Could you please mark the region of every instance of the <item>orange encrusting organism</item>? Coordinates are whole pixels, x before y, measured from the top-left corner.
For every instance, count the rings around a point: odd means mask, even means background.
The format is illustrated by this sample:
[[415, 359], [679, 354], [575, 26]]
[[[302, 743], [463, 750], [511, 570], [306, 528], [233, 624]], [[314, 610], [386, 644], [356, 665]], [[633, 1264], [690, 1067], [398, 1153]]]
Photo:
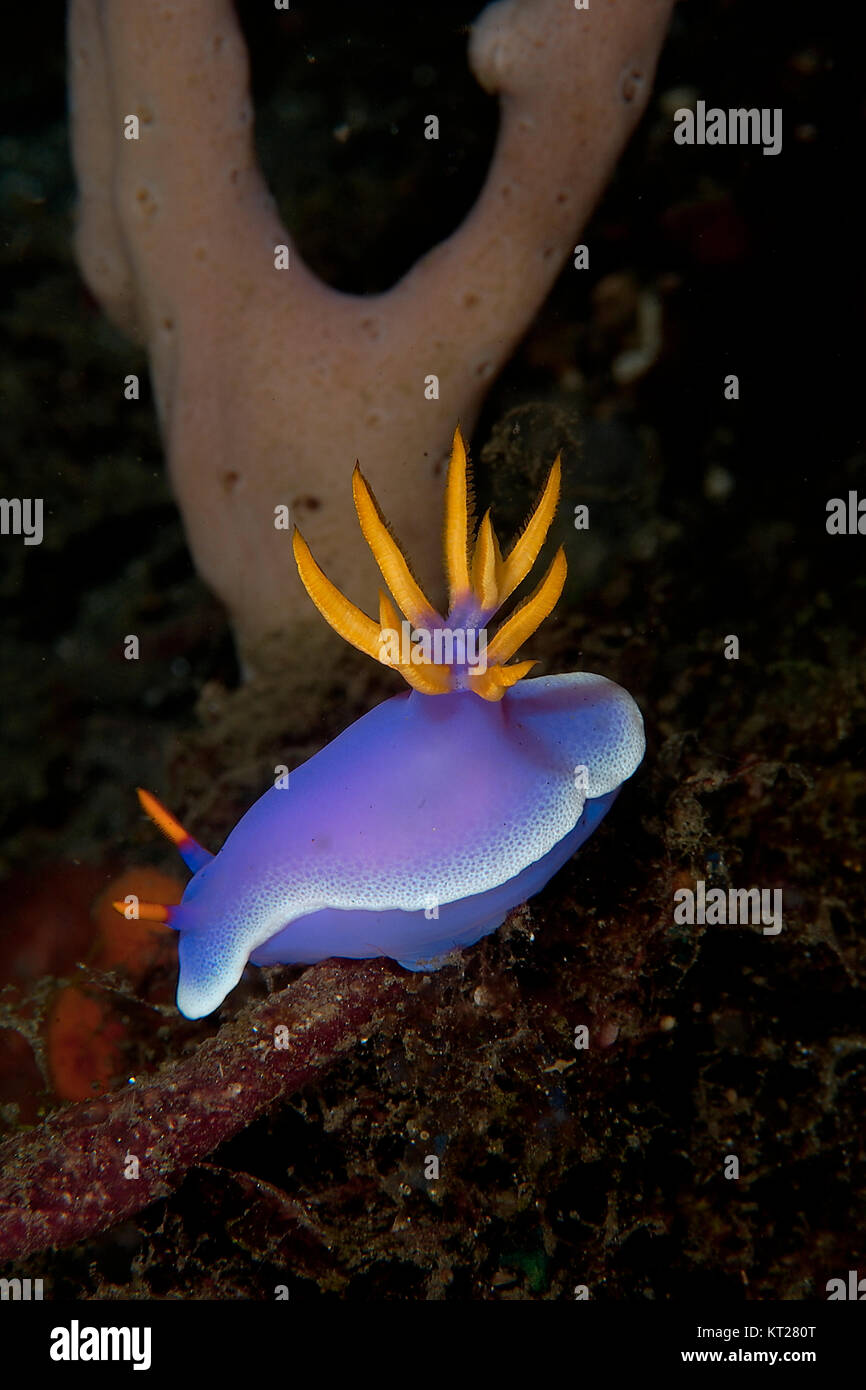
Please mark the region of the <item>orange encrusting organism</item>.
[[[83, 1100], [108, 1090], [124, 1068], [125, 1047], [131, 1034], [117, 999], [106, 989], [74, 983], [59, 988], [47, 1013], [44, 1036], [45, 1053], [55, 1094], [63, 1100]], [[128, 871], [109, 885], [92, 906], [97, 931], [87, 961], [97, 971], [122, 971], [133, 986], [137, 986], [161, 964], [166, 966], [175, 952], [174, 934], [153, 924], [155, 917], [138, 912], [136, 917], [127, 918], [125, 896], [159, 895], [174, 903], [182, 898], [184, 886], [180, 879], [142, 867]], [[119, 908], [123, 915], [120, 920], [109, 907]], [[119, 892], [121, 901], [111, 901]]]
[[[561, 457], [556, 458], [541, 497], [526, 526], [504, 559], [487, 511], [471, 544], [471, 480], [465, 445], [458, 426], [454, 434], [446, 488], [444, 531], [444, 554], [450, 607], [446, 619], [437, 612], [415, 579], [408, 562], [388, 528], [372, 492], [357, 463], [353, 475], [353, 495], [361, 528], [397, 606], [381, 591], [378, 623], [349, 601], [322, 572], [297, 528], [293, 536], [293, 549], [301, 580], [317, 609], [336, 632], [362, 652], [398, 670], [410, 686], [424, 694], [443, 694], [456, 689], [454, 667], [431, 660], [400, 664], [386, 655], [386, 634], [400, 630], [400, 611], [416, 631], [443, 629], [462, 616], [477, 630], [493, 617], [533, 568], [555, 514], [561, 487]], [[496, 701], [533, 667], [534, 661], [505, 664], [549, 615], [563, 590], [567, 569], [563, 547], [559, 548], [540, 585], [509, 617], [486, 647], [487, 669], [466, 671], [464, 685], [485, 700]]]

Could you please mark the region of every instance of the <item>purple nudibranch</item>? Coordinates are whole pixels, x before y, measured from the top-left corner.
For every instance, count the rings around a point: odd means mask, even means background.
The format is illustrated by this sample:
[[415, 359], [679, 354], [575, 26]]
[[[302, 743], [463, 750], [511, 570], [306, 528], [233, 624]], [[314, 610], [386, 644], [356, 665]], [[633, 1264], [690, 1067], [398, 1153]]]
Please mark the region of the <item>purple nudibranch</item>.
[[313, 963], [332, 957], [392, 957], [409, 970], [435, 970], [453, 949], [469, 946], [498, 927], [511, 909], [536, 893], [592, 833], [644, 756], [643, 718], [631, 695], [608, 679], [586, 672], [523, 680], [533, 661], [506, 664], [557, 603], [566, 574], [562, 548], [536, 589], [487, 642], [486, 625], [528, 574], [542, 546], [558, 503], [561, 464], [556, 460], [538, 505], [511, 551], [503, 558], [487, 512], [471, 545], [466, 447], [456, 430], [446, 488], [444, 540], [450, 595], [448, 616], [438, 614], [418, 585], [357, 465], [352, 482], [360, 524], [395, 602], [381, 591], [378, 623], [353, 605], [326, 579], [297, 530], [293, 544], [301, 578], [321, 614], [349, 642], [402, 674], [412, 688], [374, 708], [262, 796], [241, 819], [215, 857], [206, 852], [149, 793], [139, 792], [144, 808], [175, 843], [194, 874], [178, 906], [139, 904], [138, 915], [163, 920], [179, 932], [178, 1010], [190, 1019], [212, 1013], [240, 979], [246, 964]]

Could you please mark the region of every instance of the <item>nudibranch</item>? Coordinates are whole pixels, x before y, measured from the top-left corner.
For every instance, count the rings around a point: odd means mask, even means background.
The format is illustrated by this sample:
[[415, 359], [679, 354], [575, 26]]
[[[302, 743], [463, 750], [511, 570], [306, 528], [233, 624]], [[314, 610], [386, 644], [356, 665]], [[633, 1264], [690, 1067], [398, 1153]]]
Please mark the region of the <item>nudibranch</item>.
[[148, 792], [138, 791], [143, 808], [176, 845], [193, 875], [179, 905], [138, 904], [138, 916], [166, 922], [179, 933], [178, 1009], [190, 1019], [215, 1010], [239, 980], [248, 960], [257, 965], [317, 962], [330, 957], [392, 957], [409, 970], [435, 970], [453, 950], [473, 944], [500, 925], [510, 910], [537, 892], [591, 834], [643, 757], [645, 742], [641, 712], [627, 691], [600, 675], [581, 672], [524, 680], [534, 661], [508, 662], [557, 604], [567, 571], [562, 547], [539, 584], [487, 641], [487, 625], [528, 575], [542, 547], [559, 501], [560, 461], [557, 457], [536, 508], [507, 555], [503, 557], [487, 512], [472, 540], [469, 469], [460, 429], [456, 430], [446, 484], [444, 547], [450, 602], [445, 618], [434, 609], [417, 582], [357, 464], [352, 478], [360, 527], [392, 596], [380, 591], [378, 623], [355, 606], [325, 577], [297, 529], [292, 541], [300, 578], [323, 618], [352, 645], [400, 673], [411, 688], [382, 702], [264, 794], [241, 819], [216, 855], [206, 852]]

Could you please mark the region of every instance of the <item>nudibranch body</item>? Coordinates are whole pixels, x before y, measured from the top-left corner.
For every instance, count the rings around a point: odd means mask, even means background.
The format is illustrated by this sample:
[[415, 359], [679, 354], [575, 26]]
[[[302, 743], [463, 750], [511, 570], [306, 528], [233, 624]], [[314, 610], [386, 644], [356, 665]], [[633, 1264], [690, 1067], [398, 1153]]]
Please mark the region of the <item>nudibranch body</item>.
[[523, 680], [533, 661], [506, 664], [558, 601], [567, 571], [561, 548], [533, 594], [513, 612], [488, 643], [487, 624], [532, 569], [555, 513], [561, 481], [558, 458], [535, 511], [507, 556], [502, 556], [487, 513], [470, 552], [469, 485], [465, 447], [457, 430], [446, 485], [445, 556], [451, 598], [447, 618], [436, 612], [416, 582], [357, 465], [352, 482], [358, 518], [394, 600], [381, 592], [378, 624], [344, 598], [322, 573], [297, 530], [293, 544], [301, 578], [318, 610], [347, 641], [402, 674], [412, 689], [384, 701], [262, 796], [242, 818], [215, 857], [200, 847], [148, 792], [139, 792], [143, 807], [176, 844], [194, 874], [179, 906], [139, 905], [139, 915], [166, 921], [179, 932], [178, 1009], [191, 1019], [213, 1012], [237, 982], [248, 960], [257, 965], [316, 962], [331, 957], [392, 957], [408, 969], [435, 969], [446, 955], [497, 929], [510, 909], [535, 894], [593, 831], [644, 754], [643, 718], [624, 689], [599, 675], [580, 673]]

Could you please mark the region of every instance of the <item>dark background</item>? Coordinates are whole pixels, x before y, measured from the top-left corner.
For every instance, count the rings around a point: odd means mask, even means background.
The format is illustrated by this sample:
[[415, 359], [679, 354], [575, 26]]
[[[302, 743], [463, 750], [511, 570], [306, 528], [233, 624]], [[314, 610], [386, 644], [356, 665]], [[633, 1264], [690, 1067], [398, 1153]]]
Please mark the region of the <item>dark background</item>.
[[[55, 1297], [264, 1296], [286, 1279], [299, 1296], [558, 1299], [585, 1282], [597, 1299], [822, 1298], [825, 1282], [858, 1265], [864, 1189], [863, 877], [864, 538], [826, 535], [826, 501], [866, 485], [863, 454], [863, 100], [858, 48], [841, 6], [686, 0], [678, 5], [647, 113], [586, 233], [591, 271], [565, 269], [522, 346], [492, 389], [473, 439], [481, 500], [492, 501], [500, 535], [517, 528], [556, 448], [593, 518], [562, 606], [532, 647], [550, 670], [595, 669], [627, 686], [646, 715], [648, 758], [595, 837], [527, 909], [438, 978], [435, 998], [412, 1032], [380, 1037], [222, 1150], [170, 1199], [97, 1241], [15, 1266], [49, 1280]], [[20, 8], [0, 57], [0, 440], [3, 495], [46, 498], [46, 538], [39, 548], [3, 540], [0, 552], [0, 716], [3, 733], [0, 857], [0, 1132], [12, 1134], [59, 1103], [46, 1025], [56, 987], [87, 949], [93, 900], [130, 862], [177, 868], [139, 819], [133, 786], [171, 786], [176, 811], [215, 844], [272, 776], [275, 749], [295, 764], [393, 688], [375, 671], [301, 698], [295, 669], [257, 693], [241, 687], [223, 613], [194, 575], [167, 486], [148, 392], [131, 412], [117, 383], [145, 360], [109, 327], [78, 277], [70, 249], [74, 193], [67, 144], [62, 6]], [[478, 192], [496, 135], [496, 104], [476, 88], [464, 56], [474, 6], [406, 7], [298, 4], [285, 16], [245, 3], [262, 163], [300, 253], [329, 284], [358, 293], [381, 291], [459, 223]], [[673, 928], [672, 889], [695, 882], [784, 889], [785, 931], [775, 940], [747, 928]], [[784, 149], [675, 146], [670, 111], [687, 88], [713, 105], [783, 108]], [[123, 1072], [151, 1067], [214, 1028], [216, 1021], [157, 1031], [130, 989], [121, 999]], [[661, 306], [662, 340], [655, 362], [637, 382], [618, 384], [611, 365], [633, 343], [640, 295]], [[249, 1175], [307, 1204], [322, 1240], [301, 1254], [275, 1236], [270, 1202]], [[579, 1055], [570, 1040], [582, 1020], [615, 1041]], [[445, 1174], [435, 1201], [419, 1174], [432, 1144]], [[441, 115], [439, 143], [420, 138], [427, 111]], [[143, 659], [123, 661], [122, 639], [140, 633]], [[170, 966], [146, 988], [170, 1000]], [[737, 1184], [721, 1177], [727, 1153], [741, 1159]], [[739, 635], [740, 661], [722, 658], [725, 635]], [[740, 377], [740, 401], [724, 401], [726, 373]]]

